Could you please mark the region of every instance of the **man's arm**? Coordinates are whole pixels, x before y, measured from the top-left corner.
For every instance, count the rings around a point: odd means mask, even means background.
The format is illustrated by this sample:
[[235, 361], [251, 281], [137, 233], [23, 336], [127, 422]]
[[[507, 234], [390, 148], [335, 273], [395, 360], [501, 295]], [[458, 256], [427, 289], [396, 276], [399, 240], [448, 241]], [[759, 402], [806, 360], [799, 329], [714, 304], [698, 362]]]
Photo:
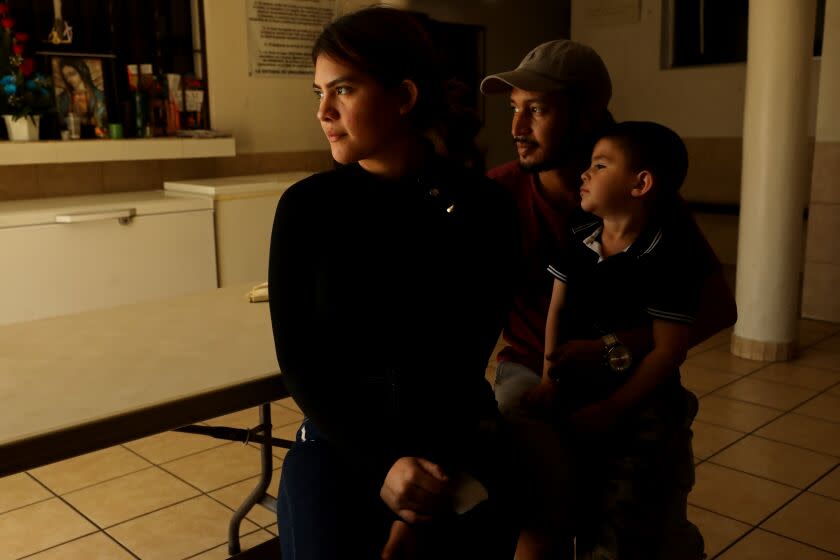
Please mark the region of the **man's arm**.
[[694, 323], [691, 329], [690, 347], [698, 344], [724, 329], [733, 325], [737, 319], [737, 309], [735, 300], [723, 274], [721, 269], [717, 268], [714, 272], [706, 276], [701, 288], [698, 309]]

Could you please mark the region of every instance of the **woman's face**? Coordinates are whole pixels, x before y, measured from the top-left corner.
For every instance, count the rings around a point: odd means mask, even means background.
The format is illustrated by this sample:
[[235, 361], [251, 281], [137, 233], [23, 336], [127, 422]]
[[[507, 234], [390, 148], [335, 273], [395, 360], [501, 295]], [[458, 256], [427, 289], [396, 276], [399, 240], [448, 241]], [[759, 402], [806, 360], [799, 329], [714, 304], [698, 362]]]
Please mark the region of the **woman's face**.
[[77, 70], [73, 67], [69, 65], [62, 67], [62, 73], [65, 80], [70, 87], [74, 89], [78, 89], [82, 82], [81, 76]]
[[388, 91], [372, 77], [343, 62], [321, 55], [316, 60], [313, 88], [319, 101], [317, 117], [329, 142], [333, 158], [341, 164], [360, 162], [364, 168], [372, 170], [387, 162], [399, 140], [400, 136], [409, 133], [401, 113], [400, 101], [397, 91]]

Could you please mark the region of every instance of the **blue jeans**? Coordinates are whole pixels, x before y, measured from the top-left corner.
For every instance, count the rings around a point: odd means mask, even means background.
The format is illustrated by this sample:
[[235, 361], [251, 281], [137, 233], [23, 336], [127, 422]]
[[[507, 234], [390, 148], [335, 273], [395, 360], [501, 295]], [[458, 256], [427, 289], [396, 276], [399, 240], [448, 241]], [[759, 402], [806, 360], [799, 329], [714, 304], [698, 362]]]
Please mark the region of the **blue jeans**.
[[[345, 457], [320, 435], [311, 420], [305, 419], [298, 431], [296, 441], [284, 459], [280, 484], [277, 509], [280, 541], [283, 560], [326, 560], [356, 558], [379, 558], [395, 516], [378, 496], [382, 480], [375, 480], [347, 461]], [[513, 557], [517, 529], [507, 517], [509, 508], [493, 497], [464, 515], [450, 514], [429, 524], [416, 525], [422, 549], [419, 558], [450, 559], [473, 558], [509, 560]]]

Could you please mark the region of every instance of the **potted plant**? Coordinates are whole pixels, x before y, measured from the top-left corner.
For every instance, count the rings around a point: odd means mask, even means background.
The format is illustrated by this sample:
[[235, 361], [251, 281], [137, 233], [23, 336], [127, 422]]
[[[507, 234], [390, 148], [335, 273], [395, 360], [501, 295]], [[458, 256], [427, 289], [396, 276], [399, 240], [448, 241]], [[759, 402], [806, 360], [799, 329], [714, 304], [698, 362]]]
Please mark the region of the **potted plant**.
[[8, 5], [0, 2], [0, 113], [4, 118], [10, 140], [37, 140], [40, 115], [51, 109], [51, 98], [49, 92], [50, 80], [46, 77], [34, 72], [33, 60], [24, 55], [29, 37], [26, 33], [13, 31], [15, 22], [8, 13]]

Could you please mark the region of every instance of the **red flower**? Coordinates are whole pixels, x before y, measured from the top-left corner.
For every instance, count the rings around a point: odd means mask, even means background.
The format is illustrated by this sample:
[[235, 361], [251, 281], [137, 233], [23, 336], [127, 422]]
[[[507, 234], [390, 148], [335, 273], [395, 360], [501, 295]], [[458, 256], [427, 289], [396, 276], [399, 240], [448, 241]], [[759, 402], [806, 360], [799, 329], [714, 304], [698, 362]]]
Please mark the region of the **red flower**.
[[23, 32], [18, 32], [16, 33], [15, 34], [15, 40], [19, 43], [23, 43], [29, 40], [29, 36], [27, 33]]
[[13, 50], [15, 54], [19, 56], [23, 54], [24, 48], [25, 47], [21, 44], [17, 43], [13, 45]]
[[0, 3], [0, 16], [1, 16], [7, 13], [8, 9], [8, 5], [4, 3]]
[[10, 29], [14, 26], [15, 22], [16, 21], [12, 18], [8, 17], [4, 17], [0, 22], [5, 29]]
[[21, 72], [24, 77], [31, 75], [34, 69], [34, 63], [32, 59], [24, 59], [21, 64], [20, 67]]

